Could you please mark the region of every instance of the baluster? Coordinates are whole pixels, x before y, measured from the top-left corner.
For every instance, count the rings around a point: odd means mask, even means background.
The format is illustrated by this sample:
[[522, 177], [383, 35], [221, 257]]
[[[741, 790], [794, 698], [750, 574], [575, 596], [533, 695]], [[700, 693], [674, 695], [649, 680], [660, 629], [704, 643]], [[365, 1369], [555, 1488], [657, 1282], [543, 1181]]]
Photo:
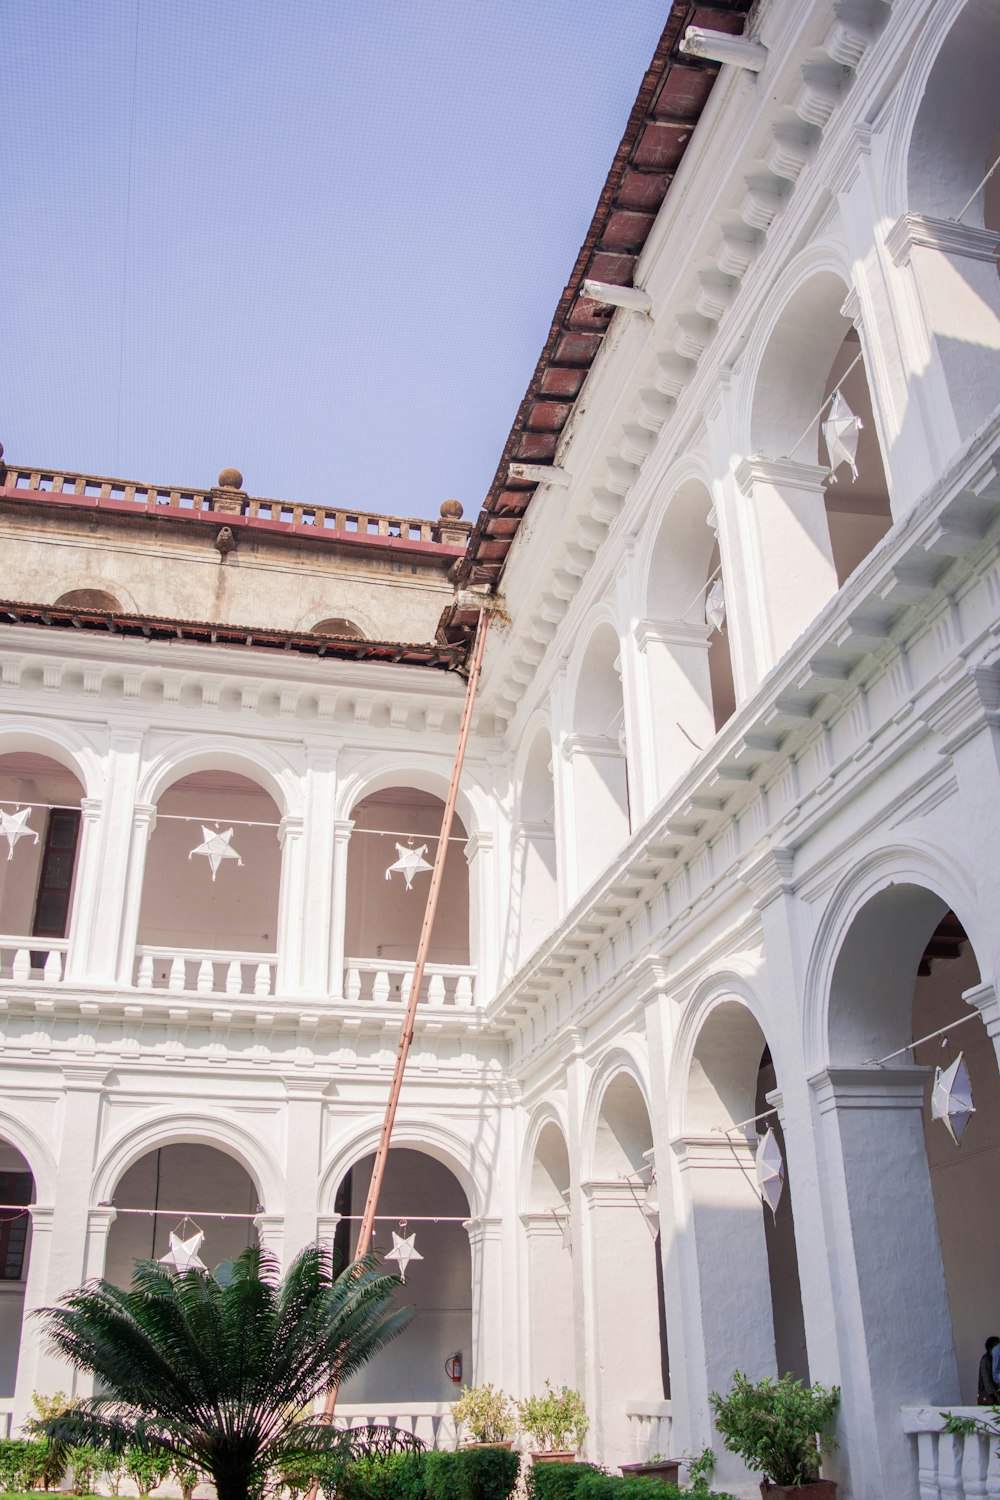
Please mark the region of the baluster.
[[56, 984], [60, 982], [62, 977], [62, 953], [56, 949], [50, 949], [46, 957], [43, 969], [43, 979], [46, 984]]
[[471, 976], [463, 974], [458, 977], [455, 988], [454, 1004], [460, 1008], [468, 1008], [472, 1006], [473, 1000], [473, 993]]
[[962, 1493], [961, 1467], [963, 1438], [961, 1436], [941, 1433], [938, 1440], [938, 1491], [943, 1500], [963, 1500]]
[[149, 989], [153, 988], [153, 955], [148, 953], [143, 953], [140, 959], [137, 981], [138, 988]]
[[372, 988], [372, 998], [375, 1003], [383, 1004], [387, 1002], [390, 990], [389, 975], [384, 969], [376, 972]]
[[964, 1500], [987, 1500], [986, 1478], [989, 1455], [989, 1445], [985, 1439], [977, 1434], [970, 1434], [965, 1437], [961, 1465]]
[[255, 967], [254, 992], [255, 996], [268, 996], [271, 992], [271, 981], [272, 975], [270, 962], [261, 962]]
[[1000, 1442], [993, 1440], [988, 1443], [989, 1453], [985, 1491], [988, 1500], [1000, 1500]]
[[225, 985], [225, 993], [229, 995], [238, 995], [242, 993], [243, 986], [242, 963], [238, 960], [231, 960], [227, 967]]
[[351, 1003], [355, 1003], [360, 999], [361, 985], [360, 975], [357, 968], [352, 966], [347, 969], [345, 984], [345, 999]]
[[26, 949], [16, 949], [12, 967], [12, 977], [16, 982], [25, 983], [30, 979], [31, 972], [30, 951]]
[[428, 996], [429, 1004], [433, 1007], [439, 1007], [444, 1005], [446, 996], [444, 976], [438, 972], [431, 974], [428, 989]]
[[403, 1006], [408, 1006], [413, 979], [413, 970], [407, 970], [401, 975], [400, 986], [400, 999]]
[[197, 976], [196, 989], [198, 993], [211, 993], [214, 988], [214, 969], [212, 961], [204, 957], [200, 962]]
[[168, 989], [172, 991], [184, 991], [186, 984], [186, 967], [184, 959], [179, 955], [175, 955], [172, 959], [170, 966], [168, 980]]

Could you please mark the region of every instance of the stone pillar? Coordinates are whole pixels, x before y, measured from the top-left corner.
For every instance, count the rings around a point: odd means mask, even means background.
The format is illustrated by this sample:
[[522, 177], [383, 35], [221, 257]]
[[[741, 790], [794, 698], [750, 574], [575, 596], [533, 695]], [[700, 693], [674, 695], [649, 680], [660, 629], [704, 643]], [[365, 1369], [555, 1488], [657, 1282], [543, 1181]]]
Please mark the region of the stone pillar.
[[156, 809], [143, 809], [146, 815], [137, 826], [135, 796], [140, 766], [142, 735], [131, 730], [111, 728], [104, 799], [102, 803], [98, 838], [89, 840], [91, 850], [96, 842], [99, 870], [88, 877], [94, 884], [97, 893], [90, 906], [91, 926], [89, 949], [84, 964], [87, 978], [97, 982], [131, 984], [146, 843]]
[[660, 1366], [659, 1321], [654, 1232], [643, 1209], [645, 1186], [619, 1180], [582, 1183], [586, 1215], [585, 1233], [590, 1243], [594, 1341], [586, 1356], [596, 1375], [596, 1403], [591, 1412], [596, 1450], [609, 1468], [630, 1461], [634, 1454], [627, 1408], [632, 1403], [663, 1400]]
[[606, 867], [627, 841], [629, 834], [627, 771], [625, 757], [616, 739], [575, 734], [565, 737], [562, 748], [567, 761], [572, 794], [575, 857], [566, 883], [570, 902], [576, 899]]
[[785, 654], [838, 589], [822, 483], [828, 471], [815, 465], [786, 458], [772, 459], [756, 456], [741, 462], [735, 477], [746, 498], [746, 567], [741, 579], [759, 652], [758, 681]]
[[280, 819], [278, 836], [282, 851], [278, 920], [275, 992], [278, 997], [302, 995], [302, 936], [304, 921], [305, 842], [303, 818], [287, 814]]
[[303, 889], [301, 899], [300, 974], [301, 993], [321, 1000], [341, 992], [342, 979], [331, 967], [333, 932], [336, 914], [336, 840], [334, 834], [338, 744], [321, 746], [308, 752], [306, 776], [304, 780], [305, 836]]
[[281, 1214], [264, 1212], [256, 1215], [253, 1221], [258, 1233], [259, 1242], [262, 1249], [275, 1256], [284, 1272], [293, 1257], [293, 1253], [286, 1253], [285, 1216]]
[[571, 1234], [568, 1211], [527, 1212], [520, 1215], [526, 1248], [527, 1312], [525, 1331], [528, 1342], [527, 1357], [527, 1390], [540, 1393], [547, 1378], [557, 1387], [576, 1384]]
[[647, 816], [715, 736], [715, 722], [708, 659], [710, 627], [684, 620], [641, 620], [635, 627], [642, 711], [638, 716], [637, 745], [642, 768], [643, 816]]
[[103, 1277], [105, 1272], [108, 1238], [112, 1227], [117, 1217], [117, 1210], [109, 1204], [102, 1204], [90, 1208], [87, 1218], [87, 1236], [84, 1260], [84, 1279]]
[[499, 914], [497, 908], [497, 883], [495, 877], [494, 838], [492, 831], [482, 830], [470, 834], [465, 846], [465, 855], [469, 869], [470, 963], [476, 968], [476, 998], [481, 1005], [496, 992], [499, 963]]
[[870, 1066], [827, 1069], [810, 1078], [819, 1112], [821, 1133], [820, 1182], [826, 1204], [827, 1250], [834, 1279], [838, 1324], [845, 1356], [841, 1440], [850, 1457], [852, 1492], [880, 1500], [916, 1493], [916, 1457], [900, 1426], [900, 1406], [913, 1400], [941, 1408], [961, 1401], [949, 1309], [924, 1139], [924, 1090], [930, 1069], [908, 1066], [879, 1068]]
[[991, 982], [981, 984], [963, 993], [963, 998], [966, 1003], [978, 1010], [986, 1030], [994, 1045], [1000, 1067], [1000, 1003], [995, 984]]
[[84, 981], [89, 975], [101, 876], [101, 861], [102, 803], [100, 799], [82, 798], [81, 803], [81, 823], [79, 849], [77, 857], [72, 909], [69, 922], [65, 978], [71, 981]]
[[[346, 904], [347, 892], [347, 874], [349, 843], [354, 824], [353, 820], [336, 820], [334, 827], [334, 850], [330, 947], [329, 984], [331, 996], [342, 999], [344, 993]], [[352, 957], [363, 957], [355, 953]]]
[[515, 971], [553, 930], [558, 922], [558, 872], [555, 828], [552, 824], [541, 822], [520, 822], [515, 826], [513, 843], [514, 905], [518, 917], [517, 940], [511, 955], [511, 972]]
[[317, 1073], [305, 1072], [294, 1074], [286, 1079], [287, 1099], [286, 1124], [284, 1246], [286, 1259], [290, 1261], [303, 1247], [317, 1239], [318, 1185], [322, 1166], [324, 1097], [330, 1078], [324, 1070]]
[[501, 1248], [502, 1221], [499, 1216], [491, 1217], [481, 1216], [464, 1223], [469, 1238], [471, 1254], [471, 1295], [473, 1348], [471, 1352], [471, 1368], [465, 1372], [465, 1383], [472, 1385], [493, 1379], [502, 1370], [503, 1333], [505, 1306]]
[[[44, 1334], [40, 1320], [31, 1316], [38, 1308], [49, 1305], [50, 1267], [54, 1210], [51, 1206], [36, 1204], [31, 1206], [31, 1236], [22, 1315], [21, 1336], [15, 1387], [12, 1432], [16, 1433], [27, 1418], [33, 1415], [31, 1397], [34, 1391], [50, 1389], [40, 1381], [39, 1367], [43, 1357], [47, 1360], [51, 1357], [44, 1353]], [[65, 1381], [65, 1367], [61, 1367], [62, 1377]]]
[[145, 867], [149, 844], [156, 822], [156, 807], [148, 804], [136, 804], [133, 809], [128, 870], [121, 920], [118, 960], [118, 985], [132, 986], [136, 959]]

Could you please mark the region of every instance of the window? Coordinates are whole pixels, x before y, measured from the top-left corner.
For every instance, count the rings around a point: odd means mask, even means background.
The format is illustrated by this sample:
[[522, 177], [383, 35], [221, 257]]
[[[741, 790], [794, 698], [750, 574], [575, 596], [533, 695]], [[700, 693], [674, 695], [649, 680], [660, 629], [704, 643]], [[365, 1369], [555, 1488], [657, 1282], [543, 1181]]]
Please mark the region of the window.
[[[20, 1281], [22, 1277], [30, 1215], [15, 1208], [2, 1208], [0, 1212], [0, 1281]], [[29, 1204], [32, 1198], [33, 1178], [30, 1172], [5, 1171], [0, 1173], [0, 1203], [7, 1205]]]

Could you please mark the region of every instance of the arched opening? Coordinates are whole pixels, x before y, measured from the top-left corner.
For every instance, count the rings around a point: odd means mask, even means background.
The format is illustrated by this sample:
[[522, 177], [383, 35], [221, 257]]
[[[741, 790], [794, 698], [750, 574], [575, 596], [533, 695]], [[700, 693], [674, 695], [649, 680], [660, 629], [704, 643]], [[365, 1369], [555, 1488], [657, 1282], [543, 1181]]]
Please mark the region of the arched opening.
[[56, 982], [63, 976], [73, 906], [81, 828], [81, 801], [85, 790], [75, 775], [59, 762], [43, 754], [23, 751], [0, 756], [0, 934], [0, 977], [22, 981]]
[[[422, 1259], [408, 1264], [401, 1304], [415, 1308], [414, 1320], [394, 1343], [389, 1358], [375, 1361], [343, 1384], [337, 1402], [341, 1411], [355, 1403], [416, 1401], [438, 1402], [455, 1400], [459, 1389], [450, 1376], [448, 1367], [456, 1355], [461, 1359], [464, 1383], [473, 1384], [472, 1269], [469, 1235], [463, 1224], [470, 1216], [469, 1200], [457, 1178], [441, 1161], [419, 1150], [402, 1147], [389, 1150], [378, 1208], [374, 1247], [382, 1256], [393, 1247], [392, 1233], [412, 1236]], [[375, 1157], [368, 1154], [346, 1173], [337, 1190], [334, 1209], [340, 1216], [334, 1246], [343, 1265], [353, 1257]]]
[[628, 837], [631, 826], [627, 752], [618, 637], [609, 625], [602, 624], [594, 631], [586, 647], [577, 682], [570, 735], [565, 746], [569, 758], [574, 808], [574, 829], [578, 890], [586, 889]]
[[515, 873], [512, 918], [516, 925], [513, 947], [516, 961], [523, 962], [552, 930], [558, 917], [558, 880], [555, 826], [555, 795], [552, 768], [552, 745], [548, 732], [540, 728], [532, 741], [524, 769], [519, 804], [520, 819], [515, 828]]
[[[393, 786], [371, 793], [358, 802], [350, 815], [354, 825], [348, 846], [345, 930], [345, 996], [350, 1000], [400, 1001], [407, 993], [424, 913], [430, 872], [441, 829], [443, 802], [436, 796], [411, 786]], [[432, 1003], [471, 1003], [469, 866], [464, 852], [468, 836], [462, 819], [456, 814], [452, 825], [422, 994]]]
[[645, 662], [659, 797], [671, 786], [734, 713], [736, 700], [730, 648], [726, 593], [718, 542], [712, 524], [712, 500], [705, 486], [693, 480], [681, 485], [670, 499], [653, 546], [648, 577], [645, 626], [638, 639]]
[[4, 1205], [0, 1210], [0, 1400], [14, 1397], [22, 1334], [26, 1284], [31, 1250], [32, 1231], [31, 1214], [26, 1206], [35, 1202], [35, 1182], [30, 1166], [20, 1151], [8, 1142], [0, 1140], [0, 1204]]
[[341, 639], [364, 640], [365, 636], [363, 631], [352, 621], [344, 617], [331, 617], [322, 620], [310, 628], [312, 634], [334, 637]]
[[621, 1070], [611, 1078], [604, 1090], [596, 1119], [593, 1146], [593, 1180], [583, 1188], [589, 1206], [596, 1325], [597, 1431], [598, 1449], [607, 1464], [624, 1463], [634, 1456], [635, 1444], [627, 1409], [634, 1401], [655, 1408], [670, 1395], [670, 1377], [663, 1295], [659, 1227], [655, 1198], [652, 1131], [645, 1099], [633, 1075]]
[[[996, 107], [996, 80], [1000, 70], [1000, 34], [993, 0], [968, 0], [950, 29], [931, 68], [910, 136], [906, 167], [907, 210], [946, 223], [950, 229], [955, 220], [973, 230], [1000, 229], [1000, 180], [996, 175], [983, 187], [981, 182], [1000, 152]], [[916, 243], [909, 252], [931, 340], [941, 363], [960, 440], [970, 436], [994, 409], [1000, 352], [1000, 283], [996, 258], [989, 246], [968, 242], [963, 253], [935, 246]]]
[[212, 1269], [258, 1241], [254, 1217], [262, 1210], [259, 1189], [244, 1166], [224, 1151], [200, 1142], [175, 1142], [147, 1151], [121, 1175], [111, 1200], [118, 1213], [109, 1231], [103, 1276], [116, 1285], [128, 1286], [136, 1259], [160, 1260], [172, 1251], [172, 1236], [186, 1245], [201, 1231], [205, 1238], [194, 1247], [205, 1266]]
[[94, 588], [83, 588], [66, 592], [54, 601], [56, 607], [87, 609], [118, 613], [122, 613], [122, 604], [111, 592]]
[[[834, 358], [827, 378], [825, 396], [829, 397], [839, 388], [841, 400], [861, 423], [854, 460], [858, 475], [854, 479], [850, 466], [840, 463], [826, 487], [825, 501], [832, 549], [838, 584], [842, 584], [892, 526], [888, 487], [876, 429], [871, 397], [856, 329], [849, 328]], [[831, 415], [833, 405], [826, 407], [820, 427], [818, 462], [831, 467], [838, 454], [836, 450], [832, 453], [823, 435], [823, 424]]]
[[245, 775], [223, 768], [198, 770], [177, 780], [160, 795], [146, 857], [139, 922], [135, 977], [140, 987], [258, 995], [271, 993], [276, 955], [281, 866], [280, 811], [268, 791]]
[[[735, 1368], [756, 1378], [791, 1371], [801, 1378], [809, 1378], [795, 1237], [793, 1196], [780, 1120], [774, 1115], [754, 1119], [773, 1107], [768, 1097], [778, 1084], [765, 1035], [747, 1006], [735, 998], [716, 1003], [704, 1021], [693, 1052], [688, 1081], [686, 1127], [690, 1139], [683, 1166], [690, 1197], [690, 1221], [694, 1231], [694, 1263], [698, 1280], [708, 1389], [728, 1390]], [[756, 1182], [756, 1150], [768, 1127], [773, 1129], [785, 1162], [785, 1182], [776, 1215], [762, 1201]]]
[[547, 1378], [557, 1387], [576, 1384], [576, 1371], [572, 1251], [568, 1203], [570, 1180], [569, 1157], [565, 1137], [557, 1122], [549, 1120], [540, 1129], [530, 1164], [526, 1198], [528, 1207], [523, 1217], [527, 1241], [530, 1357], [530, 1390], [540, 1392]]
[[[980, 1019], [963, 997], [980, 983], [977, 961], [960, 919], [940, 896], [924, 887], [905, 883], [888, 886], [857, 913], [837, 956], [830, 992], [830, 1044], [833, 1063], [871, 1077], [864, 1099], [834, 1095], [852, 1219], [853, 1248], [878, 1417], [906, 1400], [922, 1403], [975, 1402], [978, 1364], [986, 1335], [1000, 1331], [1000, 1287], [993, 1253], [1000, 1231], [996, 1186], [1000, 1152], [1000, 1079], [994, 1047]], [[963, 1051], [972, 1082], [975, 1108], [959, 1148], [929, 1110], [934, 1068], [947, 1066]], [[910, 1044], [957, 1021], [964, 1024], [913, 1049]], [[893, 1255], [884, 1254], [891, 1236]]]

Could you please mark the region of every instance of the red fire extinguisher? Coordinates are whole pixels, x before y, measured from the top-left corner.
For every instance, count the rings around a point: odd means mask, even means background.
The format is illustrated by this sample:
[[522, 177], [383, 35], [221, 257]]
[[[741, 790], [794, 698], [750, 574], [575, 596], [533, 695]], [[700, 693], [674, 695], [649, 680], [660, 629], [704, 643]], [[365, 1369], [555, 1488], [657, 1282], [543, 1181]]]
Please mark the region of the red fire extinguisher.
[[448, 1376], [451, 1381], [456, 1384], [462, 1384], [463, 1375], [462, 1354], [460, 1351], [449, 1357], [445, 1362], [445, 1369]]

